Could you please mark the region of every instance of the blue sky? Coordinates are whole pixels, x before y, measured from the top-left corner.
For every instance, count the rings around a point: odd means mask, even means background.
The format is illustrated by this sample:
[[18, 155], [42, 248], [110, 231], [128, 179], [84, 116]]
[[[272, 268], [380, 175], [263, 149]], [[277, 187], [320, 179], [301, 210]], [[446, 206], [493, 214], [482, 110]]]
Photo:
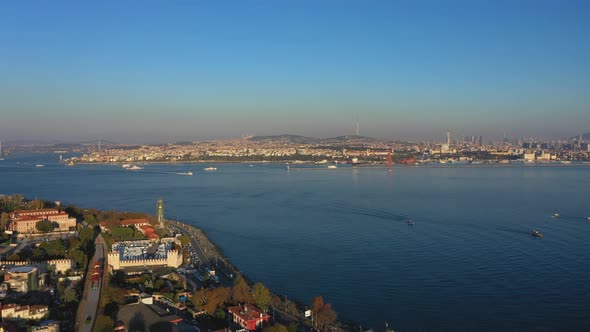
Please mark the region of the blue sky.
[[41, 139], [86, 140], [100, 138], [123, 142], [162, 141], [289, 133], [322, 137], [352, 133], [356, 117], [363, 135], [412, 140], [442, 138], [448, 129], [464, 135], [483, 135], [487, 137], [513, 136], [562, 137], [590, 131], [590, 1], [392, 1], [292, 1], [103, 1], [99, 2], [53, 1], [5, 1], [0, 3], [0, 139]]

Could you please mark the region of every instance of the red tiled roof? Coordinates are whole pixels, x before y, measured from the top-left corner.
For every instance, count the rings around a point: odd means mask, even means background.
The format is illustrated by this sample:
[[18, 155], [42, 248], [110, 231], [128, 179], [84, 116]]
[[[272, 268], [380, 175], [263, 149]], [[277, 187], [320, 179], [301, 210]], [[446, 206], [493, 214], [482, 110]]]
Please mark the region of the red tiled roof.
[[148, 222], [149, 221], [145, 218], [140, 218], [142, 219], [129, 219], [123, 220], [119, 223], [123, 226], [135, 225], [140, 224], [147, 224]]
[[257, 307], [251, 304], [246, 304], [243, 306], [239, 306], [231, 307], [227, 309], [230, 313], [239, 317], [243, 320], [246, 321], [262, 319], [268, 317], [268, 315], [264, 313]]
[[46, 212], [59, 212], [59, 210], [54, 208], [50, 208], [46, 209], [40, 209], [22, 210], [17, 210], [12, 213], [21, 214], [31, 213]]

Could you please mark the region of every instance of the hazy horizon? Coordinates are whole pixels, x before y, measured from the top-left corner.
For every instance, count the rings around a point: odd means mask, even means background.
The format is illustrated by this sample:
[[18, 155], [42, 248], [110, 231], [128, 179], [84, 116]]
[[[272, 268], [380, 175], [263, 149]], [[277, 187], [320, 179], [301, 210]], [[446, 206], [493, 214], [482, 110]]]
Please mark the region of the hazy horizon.
[[590, 3], [583, 1], [486, 2], [468, 1], [437, 2], [433, 1], [349, 1], [245, 2], [205, 1], [174, 3], [124, 3], [24, 2], [0, 4], [0, 40], [2, 44], [0, 67], [0, 140], [56, 140], [68, 142], [102, 139], [132, 143], [151, 143], [261, 135], [294, 134], [315, 137], [327, 137], [354, 134], [354, 124], [359, 121], [359, 135], [412, 141], [423, 140], [443, 141], [448, 129], [456, 136], [483, 136], [486, 141], [506, 136], [556, 139], [590, 132], [590, 46], [586, 39], [590, 26]]

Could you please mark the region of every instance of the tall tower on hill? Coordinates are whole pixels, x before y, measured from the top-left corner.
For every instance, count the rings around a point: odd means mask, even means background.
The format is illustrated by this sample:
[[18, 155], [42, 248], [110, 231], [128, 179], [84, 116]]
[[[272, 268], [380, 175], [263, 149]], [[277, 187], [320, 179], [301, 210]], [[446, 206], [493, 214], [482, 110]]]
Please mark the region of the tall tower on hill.
[[156, 214], [159, 227], [164, 227], [164, 202], [162, 198], [161, 198], [157, 200], [156, 207]]

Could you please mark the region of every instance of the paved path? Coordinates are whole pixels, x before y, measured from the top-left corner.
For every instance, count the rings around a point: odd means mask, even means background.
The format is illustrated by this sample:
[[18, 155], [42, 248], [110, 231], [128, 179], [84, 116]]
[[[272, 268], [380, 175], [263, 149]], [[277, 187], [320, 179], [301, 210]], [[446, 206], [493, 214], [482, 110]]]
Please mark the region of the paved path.
[[[107, 272], [108, 267], [108, 263], [106, 259], [106, 245], [103, 238], [99, 235], [95, 241], [95, 252], [94, 257], [90, 260], [82, 300], [78, 309], [78, 313], [76, 323], [76, 331], [87, 332], [91, 332], [97, 315], [100, 297], [103, 285], [103, 281]], [[103, 266], [103, 272], [100, 279], [98, 289], [91, 289], [92, 282], [91, 279], [92, 272], [94, 269], [94, 264], [97, 260], [104, 261]], [[87, 316], [91, 318], [89, 322]]]

